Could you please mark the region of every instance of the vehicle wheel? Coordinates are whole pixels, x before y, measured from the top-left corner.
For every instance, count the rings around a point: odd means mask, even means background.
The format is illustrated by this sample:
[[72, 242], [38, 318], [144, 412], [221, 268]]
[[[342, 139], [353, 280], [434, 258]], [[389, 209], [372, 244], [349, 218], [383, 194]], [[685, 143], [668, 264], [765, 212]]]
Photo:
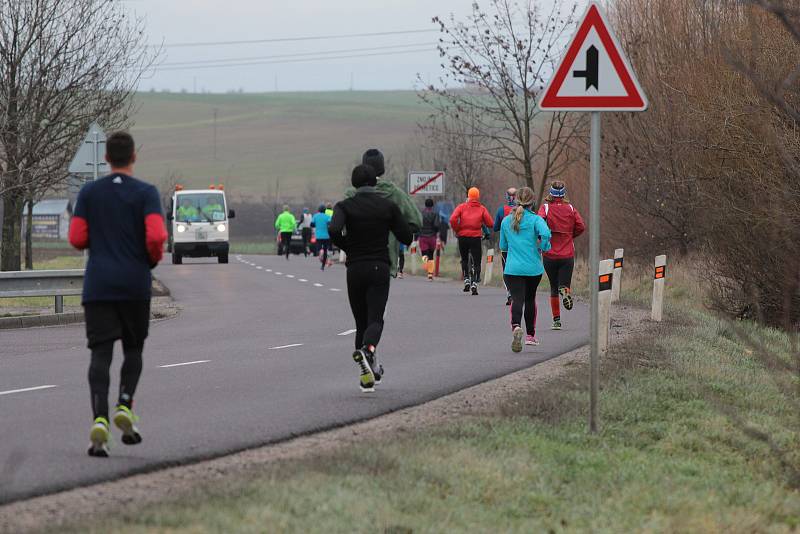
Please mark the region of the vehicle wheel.
[[173, 251], [172, 256], [172, 264], [177, 265], [183, 264], [182, 263], [182, 256], [179, 254]]
[[225, 264], [229, 263], [228, 258], [228, 254], [226, 253], [227, 254], [222, 254], [218, 256], [218, 263], [221, 264]]
[[173, 251], [173, 245], [171, 240], [168, 240], [167, 245], [167, 251], [168, 253], [172, 253]]

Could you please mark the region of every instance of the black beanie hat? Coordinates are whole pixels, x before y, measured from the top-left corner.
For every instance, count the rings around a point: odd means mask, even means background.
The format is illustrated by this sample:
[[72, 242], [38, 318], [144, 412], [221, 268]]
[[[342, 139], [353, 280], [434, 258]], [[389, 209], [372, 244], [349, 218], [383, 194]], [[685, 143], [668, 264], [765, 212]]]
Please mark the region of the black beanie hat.
[[371, 166], [375, 170], [376, 176], [381, 177], [385, 172], [384, 157], [380, 150], [372, 148], [366, 151], [362, 157], [362, 164]]
[[352, 172], [351, 183], [356, 189], [364, 186], [375, 186], [377, 182], [375, 171], [371, 166], [362, 164], [355, 167]]
[[433, 199], [429, 198], [425, 200], [425, 206], [429, 208], [431, 208], [434, 206], [434, 202]]

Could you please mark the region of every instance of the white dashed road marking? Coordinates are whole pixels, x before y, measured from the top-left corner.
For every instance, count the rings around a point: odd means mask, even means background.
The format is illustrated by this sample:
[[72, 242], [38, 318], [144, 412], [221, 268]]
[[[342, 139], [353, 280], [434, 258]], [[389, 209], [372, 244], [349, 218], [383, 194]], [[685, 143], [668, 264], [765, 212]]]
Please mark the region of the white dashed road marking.
[[280, 272], [277, 272], [276, 270], [275, 274], [277, 275], [281, 275], [284, 273]]
[[280, 346], [272, 347], [267, 350], [277, 350], [290, 348], [302, 346], [302, 344], [298, 343], [294, 344], [292, 344]]
[[295, 276], [290, 274], [287, 274], [286, 277], [291, 279], [295, 278]]
[[304, 283], [309, 281], [306, 279], [300, 278], [302, 279], [298, 279], [298, 281]]
[[347, 330], [341, 333], [337, 334], [339, 336], [347, 336], [352, 334], [356, 332], [355, 328], [350, 330]]
[[261, 270], [264, 268], [261, 266], [256, 266], [256, 269]]
[[0, 391], [0, 396], [26, 392], [35, 391], [54, 388], [59, 387], [56, 385], [44, 385], [40, 386], [25, 388], [4, 391]]
[[341, 290], [342, 289], [334, 288], [330, 288], [330, 291], [335, 292], [340, 292]]
[[200, 361], [195, 361], [172, 364], [158, 366], [161, 368], [168, 368], [182, 366], [192, 365], [196, 364], [207, 363], [211, 361], [209, 360], [198, 360]]
[[314, 283], [314, 286], [317, 287], [323, 287], [323, 284], [318, 283]]

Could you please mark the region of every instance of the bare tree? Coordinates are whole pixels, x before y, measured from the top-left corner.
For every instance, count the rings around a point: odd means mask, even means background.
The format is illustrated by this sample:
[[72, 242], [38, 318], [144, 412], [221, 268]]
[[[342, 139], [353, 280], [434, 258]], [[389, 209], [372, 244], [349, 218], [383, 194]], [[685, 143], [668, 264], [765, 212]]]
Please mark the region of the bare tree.
[[158, 52], [145, 46], [142, 20], [133, 17], [120, 2], [113, 0], [0, 0], [0, 193], [3, 197], [2, 247], [0, 251], [0, 270], [17, 270], [20, 266], [20, 227], [25, 197], [32, 191], [46, 190], [63, 182], [67, 176], [66, 167], [88, 125], [95, 119], [110, 129], [127, 125], [132, 109], [132, 95], [143, 72], [152, 64]]
[[457, 198], [464, 198], [471, 187], [481, 187], [488, 178], [487, 173], [493, 166], [491, 159], [486, 154], [490, 140], [481, 134], [481, 120], [474, 115], [479, 111], [475, 109], [467, 109], [461, 114], [433, 114], [427, 123], [420, 127], [427, 134], [428, 142], [439, 160], [443, 161], [443, 167], [447, 172], [448, 182], [457, 184], [457, 191], [452, 193], [457, 194]]
[[559, 176], [568, 167], [572, 154], [571, 149], [579, 135], [581, 114], [543, 113], [537, 109], [536, 102], [575, 21], [575, 5], [564, 9], [558, 1], [547, 10], [534, 0], [488, 0], [488, 10], [484, 11], [477, 2], [473, 3], [473, 13], [462, 23], [452, 17], [446, 21], [437, 16], [432, 20], [439, 25], [442, 35], [439, 46], [444, 72], [438, 86], [430, 84], [418, 95], [439, 115], [446, 116], [450, 124], [464, 123], [460, 128], [486, 141], [474, 145], [475, 150], [538, 192], [539, 202], [543, 194], [545, 181]]

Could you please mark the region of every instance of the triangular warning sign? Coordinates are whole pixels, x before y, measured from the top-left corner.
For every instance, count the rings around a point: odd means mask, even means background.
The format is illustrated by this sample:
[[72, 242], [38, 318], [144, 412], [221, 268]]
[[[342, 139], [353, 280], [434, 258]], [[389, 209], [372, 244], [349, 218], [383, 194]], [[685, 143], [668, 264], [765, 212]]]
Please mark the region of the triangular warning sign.
[[596, 2], [590, 4], [559, 65], [539, 101], [539, 108], [548, 111], [644, 111], [648, 105], [647, 100], [626, 57]]

